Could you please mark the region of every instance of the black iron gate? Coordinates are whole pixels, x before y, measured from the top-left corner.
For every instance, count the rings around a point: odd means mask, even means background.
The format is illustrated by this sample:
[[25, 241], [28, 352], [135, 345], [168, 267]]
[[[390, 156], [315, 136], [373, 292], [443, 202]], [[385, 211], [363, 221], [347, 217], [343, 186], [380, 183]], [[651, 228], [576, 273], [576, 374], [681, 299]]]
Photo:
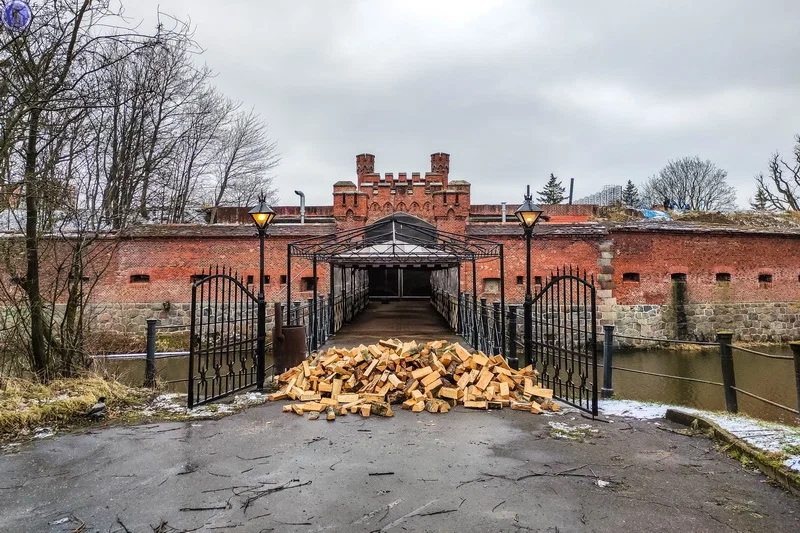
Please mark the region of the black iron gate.
[[212, 401], [263, 382], [264, 361], [258, 361], [258, 297], [252, 293], [238, 276], [227, 269], [218, 267], [198, 276], [192, 287], [191, 327], [188, 382], [188, 408]]
[[556, 398], [596, 416], [598, 412], [598, 380], [596, 342], [596, 292], [593, 276], [589, 277], [586, 272], [566, 267], [558, 270], [544, 281], [541, 291], [535, 296], [532, 306], [532, 361], [527, 362], [539, 370], [542, 387], [553, 389]]

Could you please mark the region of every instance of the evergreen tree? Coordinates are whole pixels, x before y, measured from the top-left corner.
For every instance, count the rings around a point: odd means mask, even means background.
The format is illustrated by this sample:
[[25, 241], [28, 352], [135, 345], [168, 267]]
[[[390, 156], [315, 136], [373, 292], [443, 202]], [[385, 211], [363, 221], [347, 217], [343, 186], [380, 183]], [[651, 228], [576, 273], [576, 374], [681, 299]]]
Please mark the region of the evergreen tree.
[[768, 209], [769, 198], [767, 192], [761, 187], [759, 187], [753, 200], [751, 200], [750, 204], [752, 208], [757, 211], [767, 211]]
[[629, 207], [638, 207], [640, 203], [638, 188], [633, 184], [631, 180], [628, 180], [627, 184], [624, 189], [622, 198], [625, 205]]
[[544, 189], [537, 192], [538, 195], [537, 202], [541, 204], [552, 205], [562, 203], [566, 198], [566, 189], [563, 187], [561, 182], [551, 173], [550, 178]]

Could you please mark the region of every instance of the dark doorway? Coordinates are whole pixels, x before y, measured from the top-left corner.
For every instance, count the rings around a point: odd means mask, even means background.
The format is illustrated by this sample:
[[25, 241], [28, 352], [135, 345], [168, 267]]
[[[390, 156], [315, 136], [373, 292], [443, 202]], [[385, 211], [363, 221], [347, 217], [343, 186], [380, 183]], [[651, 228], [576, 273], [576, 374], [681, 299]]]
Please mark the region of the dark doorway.
[[400, 299], [427, 299], [431, 297], [431, 271], [427, 269], [417, 269], [382, 267], [369, 269], [369, 279], [370, 297], [377, 298]]

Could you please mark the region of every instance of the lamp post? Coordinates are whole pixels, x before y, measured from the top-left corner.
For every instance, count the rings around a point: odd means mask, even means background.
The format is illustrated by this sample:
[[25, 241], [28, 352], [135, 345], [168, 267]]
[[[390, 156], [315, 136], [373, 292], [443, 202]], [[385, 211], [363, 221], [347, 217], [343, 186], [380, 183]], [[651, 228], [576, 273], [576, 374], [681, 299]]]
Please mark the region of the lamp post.
[[266, 306], [264, 284], [265, 241], [267, 229], [277, 215], [266, 203], [266, 198], [263, 191], [259, 197], [259, 204], [249, 211], [258, 231], [260, 242], [259, 283], [258, 303], [257, 346], [257, 388], [260, 392], [264, 388], [265, 372], [265, 348], [266, 326]]
[[531, 364], [532, 358], [532, 304], [533, 302], [531, 288], [531, 244], [533, 229], [543, 212], [542, 208], [532, 202], [532, 197], [530, 191], [530, 187], [528, 185], [524, 203], [516, 210], [515, 215], [520, 222], [523, 228], [527, 247], [526, 264], [527, 273], [526, 278], [526, 293], [524, 305], [524, 366]]

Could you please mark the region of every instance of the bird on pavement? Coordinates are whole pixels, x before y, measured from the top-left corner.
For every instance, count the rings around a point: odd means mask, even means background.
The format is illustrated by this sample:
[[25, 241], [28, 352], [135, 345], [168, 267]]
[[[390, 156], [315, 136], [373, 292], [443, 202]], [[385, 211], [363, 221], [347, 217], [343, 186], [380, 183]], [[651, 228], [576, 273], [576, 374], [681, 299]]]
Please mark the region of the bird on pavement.
[[105, 417], [106, 413], [106, 397], [100, 397], [95, 405], [87, 412], [86, 417], [94, 419], [101, 419]]

